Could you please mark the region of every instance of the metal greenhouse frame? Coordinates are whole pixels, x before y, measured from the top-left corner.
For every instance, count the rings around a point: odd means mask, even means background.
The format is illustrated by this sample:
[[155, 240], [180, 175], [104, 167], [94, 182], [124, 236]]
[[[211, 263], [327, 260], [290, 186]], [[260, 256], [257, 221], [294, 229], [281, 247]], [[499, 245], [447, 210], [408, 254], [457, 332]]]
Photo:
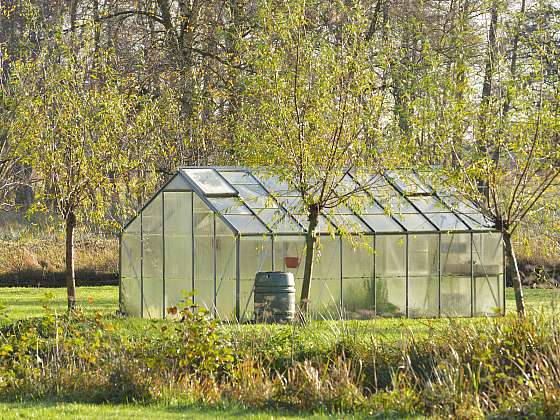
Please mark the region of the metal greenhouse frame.
[[[318, 229], [320, 237], [319, 255], [312, 283], [311, 306], [316, 317], [365, 319], [378, 316], [427, 317], [492, 315], [503, 314], [505, 310], [504, 250], [501, 235], [471, 203], [461, 201], [450, 192], [438, 191], [418, 173], [411, 171], [390, 171], [365, 181], [358, 174], [347, 173], [338, 187], [342, 191], [364, 186], [363, 209], [348, 203], [321, 214]], [[168, 180], [123, 228], [120, 240], [120, 278], [119, 299], [122, 311], [130, 315], [151, 318], [166, 318], [181, 301], [184, 291], [194, 293], [195, 302], [223, 320], [242, 321], [252, 319], [253, 280], [257, 271], [280, 270], [294, 272], [298, 292], [302, 282], [306, 219], [299, 195], [285, 183], [265, 170], [234, 167], [184, 167]]]

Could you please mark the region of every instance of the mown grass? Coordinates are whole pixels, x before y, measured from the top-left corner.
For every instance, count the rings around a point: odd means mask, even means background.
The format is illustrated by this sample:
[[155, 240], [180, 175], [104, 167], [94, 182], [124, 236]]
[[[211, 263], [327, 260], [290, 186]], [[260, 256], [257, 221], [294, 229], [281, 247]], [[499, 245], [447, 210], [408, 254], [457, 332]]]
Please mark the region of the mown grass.
[[[8, 287], [6, 288], [0, 288], [0, 306], [5, 306], [8, 310], [8, 314], [11, 319], [21, 319], [40, 316], [44, 315], [45, 311], [44, 305], [48, 305], [52, 310], [61, 313], [66, 311], [67, 305], [66, 288], [42, 288]], [[99, 312], [105, 315], [109, 315], [114, 314], [118, 307], [118, 287], [112, 286], [99, 286], [97, 287], [78, 287], [77, 290], [78, 305], [84, 312], [92, 314]]]
[[[403, 332], [409, 332], [426, 335], [447, 325], [448, 321], [444, 319], [378, 319], [370, 321], [314, 321], [311, 326], [306, 332], [317, 341], [321, 337], [337, 335], [343, 330], [350, 331], [357, 335], [374, 335], [380, 338], [389, 339], [399, 338]], [[0, 307], [5, 307], [10, 321], [41, 316], [45, 314], [44, 305], [48, 305], [51, 310], [61, 313], [66, 312], [66, 290], [62, 288], [0, 288]], [[105, 317], [113, 317], [118, 309], [118, 287], [112, 286], [101, 286], [97, 287], [77, 287], [78, 307], [86, 314], [92, 314], [99, 313]], [[524, 292], [527, 306], [534, 310], [549, 310], [555, 305], [560, 304], [560, 289], [525, 289]], [[256, 334], [275, 330], [282, 331], [292, 327], [280, 325], [232, 325], [227, 327], [235, 334]], [[130, 327], [132, 331], [142, 330], [142, 325], [153, 321], [128, 318], [115, 318], [116, 322], [123, 323]], [[515, 311], [515, 302], [512, 288], [507, 288], [506, 293], [506, 307], [508, 312]], [[455, 319], [455, 322], [476, 322], [477, 318]]]
[[0, 418], [8, 420], [26, 418], [55, 419], [90, 419], [94, 418], [113, 419], [174, 419], [178, 418], [193, 419], [252, 419], [257, 420], [307, 418], [320, 420], [330, 417], [326, 415], [318, 414], [291, 413], [279, 410], [270, 411], [264, 410], [258, 411], [233, 407], [202, 407], [188, 403], [150, 404], [143, 405], [135, 404], [94, 404], [71, 402], [43, 401], [23, 402], [0, 403]]

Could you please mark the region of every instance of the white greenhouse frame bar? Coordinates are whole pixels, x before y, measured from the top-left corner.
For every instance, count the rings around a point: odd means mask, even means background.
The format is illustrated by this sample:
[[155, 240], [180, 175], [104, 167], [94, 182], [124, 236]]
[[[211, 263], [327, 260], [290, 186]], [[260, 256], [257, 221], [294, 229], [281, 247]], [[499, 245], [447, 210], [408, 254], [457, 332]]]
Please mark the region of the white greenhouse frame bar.
[[[473, 205], [460, 201], [451, 194], [436, 192], [417, 172], [399, 171], [381, 175], [366, 189], [367, 205], [358, 211], [350, 205], [322, 213], [319, 223], [319, 255], [311, 285], [310, 305], [315, 318], [367, 319], [375, 317], [446, 317], [496, 315], [505, 313], [505, 262], [502, 236]], [[194, 303], [207, 308], [212, 315], [226, 321], [252, 320], [254, 275], [259, 271], [288, 271], [294, 273], [298, 300], [303, 276], [306, 217], [302, 212], [301, 199], [286, 184], [262, 170], [234, 167], [187, 167], [180, 169], [142, 208], [123, 228], [120, 238], [120, 278], [119, 299], [121, 311], [132, 316], [148, 318], [167, 318], [169, 309], [180, 305], [185, 292], [194, 294]], [[362, 184], [356, 175], [347, 174], [340, 186], [351, 188]]]

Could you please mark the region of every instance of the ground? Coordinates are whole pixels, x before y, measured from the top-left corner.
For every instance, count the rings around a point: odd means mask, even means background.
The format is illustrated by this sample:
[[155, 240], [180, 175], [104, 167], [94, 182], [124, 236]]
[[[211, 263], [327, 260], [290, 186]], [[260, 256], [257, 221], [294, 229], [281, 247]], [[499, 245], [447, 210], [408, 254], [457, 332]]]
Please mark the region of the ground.
[[[0, 418], [7, 420], [12, 419], [30, 418], [53, 419], [90, 419], [94, 418], [113, 419], [173, 419], [177, 418], [200, 419], [210, 419], [214, 418], [227, 419], [234, 419], [245, 418], [258, 420], [263, 419], [284, 419], [301, 418], [302, 414], [294, 415], [288, 413], [270, 412], [254, 412], [249, 410], [229, 408], [222, 410], [172, 404], [166, 406], [156, 405], [147, 406], [135, 405], [120, 405], [102, 404], [98, 405], [78, 403], [42, 402], [35, 402], [31, 403], [0, 403]], [[310, 415], [305, 418], [320, 419], [328, 416]]]
[[[91, 418], [94, 411], [95, 417], [110, 418], [217, 418], [293, 418], [289, 413], [275, 412], [257, 412], [231, 407], [224, 409], [193, 406], [175, 402], [153, 405], [97, 405], [67, 402], [37, 401], [38, 402], [0, 403], [0, 418]], [[454, 321], [444, 320], [410, 320], [384, 319], [373, 321], [353, 321], [349, 323], [338, 323], [330, 321], [317, 322], [308, 330], [307, 341], [309, 345], [330, 335], [335, 335], [338, 329], [350, 325], [354, 333], [367, 333], [383, 339], [398, 339], [405, 330], [428, 334], [432, 330]], [[8, 319], [0, 319], [1, 323], [29, 317], [39, 316], [45, 312], [45, 306], [60, 313], [66, 310], [66, 289], [28, 288], [0, 288], [0, 318], [2, 314], [7, 315]], [[121, 319], [113, 316], [117, 310], [118, 287], [79, 287], [77, 291], [79, 306], [85, 313], [98, 313], [131, 326], [131, 333], [142, 333], [143, 326], [152, 321], [133, 319]], [[528, 307], [535, 309], [550, 307], [560, 300], [560, 289], [526, 289], [525, 294]], [[228, 326], [234, 333], [254, 333], [255, 325]], [[513, 291], [508, 289], [506, 295], [507, 307], [508, 311], [515, 311]], [[458, 322], [478, 322], [471, 319], [463, 319]]]

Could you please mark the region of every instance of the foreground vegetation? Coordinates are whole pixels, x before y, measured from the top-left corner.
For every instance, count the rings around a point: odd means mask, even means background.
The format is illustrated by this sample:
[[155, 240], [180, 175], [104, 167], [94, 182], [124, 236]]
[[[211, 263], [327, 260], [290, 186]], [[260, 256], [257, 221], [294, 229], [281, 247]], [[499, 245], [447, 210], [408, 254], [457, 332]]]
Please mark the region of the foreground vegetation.
[[[557, 312], [551, 305], [559, 296], [558, 290], [527, 290], [528, 301], [537, 309], [541, 303], [548, 309], [533, 310], [525, 320], [512, 315], [493, 319], [457, 320], [388, 320], [349, 322], [321, 321], [305, 326], [224, 326], [207, 319], [203, 311], [184, 312], [184, 322], [165, 322], [123, 319], [114, 315], [114, 308], [107, 302], [116, 302], [116, 287], [97, 290], [86, 288], [79, 291], [81, 296], [91, 296], [82, 302], [83, 310], [69, 318], [53, 310], [65, 301], [63, 292], [45, 301], [37, 289], [1, 289], [2, 304], [12, 303], [17, 293], [29, 292], [29, 313], [23, 307], [11, 313], [0, 332], [0, 413], [14, 410], [27, 415], [84, 416], [94, 407], [108, 414], [113, 408], [126, 417], [139, 413], [137, 405], [117, 405], [121, 403], [141, 403], [153, 416], [164, 417], [189, 413], [189, 417], [217, 416], [216, 410], [226, 409], [225, 415], [261, 415], [263, 410], [273, 413], [335, 413], [456, 416], [557, 416], [560, 412], [560, 328], [555, 320]], [[29, 314], [37, 315], [43, 303], [43, 317], [28, 318]], [[509, 293], [509, 306], [514, 305]]]

